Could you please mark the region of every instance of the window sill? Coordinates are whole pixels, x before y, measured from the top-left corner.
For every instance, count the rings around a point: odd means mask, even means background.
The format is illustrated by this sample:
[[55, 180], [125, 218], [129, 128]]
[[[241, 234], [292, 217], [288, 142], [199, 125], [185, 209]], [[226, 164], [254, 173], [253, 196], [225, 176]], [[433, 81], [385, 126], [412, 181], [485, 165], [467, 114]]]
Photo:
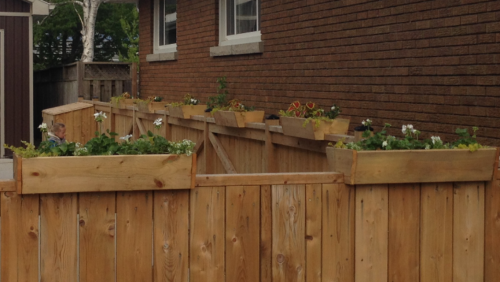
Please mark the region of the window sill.
[[264, 53], [264, 42], [260, 41], [260, 42], [249, 43], [233, 45], [221, 46], [210, 47], [210, 57], [226, 56], [239, 55], [251, 54]]
[[146, 61], [149, 62], [169, 61], [173, 61], [177, 60], [177, 52], [171, 52], [167, 53], [151, 54], [148, 54], [146, 57]]

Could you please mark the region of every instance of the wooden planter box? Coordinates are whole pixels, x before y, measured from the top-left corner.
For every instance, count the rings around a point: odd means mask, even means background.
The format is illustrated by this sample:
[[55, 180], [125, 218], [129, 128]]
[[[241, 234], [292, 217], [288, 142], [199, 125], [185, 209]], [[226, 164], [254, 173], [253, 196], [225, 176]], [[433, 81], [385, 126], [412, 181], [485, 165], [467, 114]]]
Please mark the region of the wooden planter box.
[[344, 182], [352, 185], [361, 184], [419, 183], [439, 182], [490, 181], [493, 177], [496, 152], [496, 148], [481, 149], [475, 152], [455, 149], [443, 150], [425, 150], [359, 151], [329, 147], [326, 149], [329, 166], [332, 171], [344, 173]]
[[188, 189], [194, 188], [194, 184], [196, 165], [196, 155], [189, 156], [183, 155], [166, 155], [129, 155], [107, 156], [61, 157], [43, 157], [24, 159], [16, 156], [14, 162], [14, 174], [17, 190], [19, 194], [58, 193], [63, 190], [69, 192], [121, 191], [140, 190], [155, 190]]
[[134, 99], [121, 99], [123, 100], [119, 100], [118, 104], [111, 102], [112, 106], [116, 108], [125, 109], [130, 106], [133, 106], [134, 104]]
[[303, 118], [285, 117], [280, 117], [280, 121], [284, 135], [308, 139], [317, 140], [324, 140], [324, 134], [347, 134], [350, 122], [350, 119], [337, 118], [333, 120], [329, 121], [320, 120], [319, 126], [316, 126], [316, 121], [312, 120], [308, 122], [304, 125], [307, 119]]
[[204, 115], [206, 107], [206, 105], [186, 105], [177, 107], [171, 106], [173, 105], [168, 105], [169, 116], [173, 117], [186, 119], [190, 119], [192, 115]]
[[138, 107], [138, 110], [141, 112], [149, 113], [153, 113], [157, 110], [166, 110], [166, 104], [162, 102], [150, 102], [148, 103], [137, 103]]
[[264, 111], [253, 111], [245, 112], [223, 111], [218, 111], [213, 114], [215, 121], [217, 125], [232, 127], [236, 127], [243, 128], [245, 127], [245, 123], [262, 123], [264, 119], [265, 113]]

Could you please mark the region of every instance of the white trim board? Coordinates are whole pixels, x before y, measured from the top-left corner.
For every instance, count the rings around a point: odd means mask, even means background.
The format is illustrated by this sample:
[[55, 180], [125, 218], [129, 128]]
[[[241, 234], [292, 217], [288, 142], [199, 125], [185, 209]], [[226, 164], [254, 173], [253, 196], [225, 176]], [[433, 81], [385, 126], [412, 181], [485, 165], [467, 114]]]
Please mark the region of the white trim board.
[[30, 17], [29, 20], [29, 113], [30, 113], [29, 117], [30, 143], [34, 144], [34, 88], [34, 84], [33, 61], [33, 17]]

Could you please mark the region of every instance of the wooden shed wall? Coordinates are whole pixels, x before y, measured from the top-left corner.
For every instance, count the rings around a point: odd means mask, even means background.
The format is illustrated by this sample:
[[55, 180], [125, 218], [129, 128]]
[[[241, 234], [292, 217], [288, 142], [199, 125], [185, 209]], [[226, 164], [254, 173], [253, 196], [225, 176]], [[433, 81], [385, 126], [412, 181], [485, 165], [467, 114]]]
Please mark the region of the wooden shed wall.
[[[29, 17], [0, 17], [0, 29], [4, 30], [5, 58], [5, 63], [4, 67], [5, 71], [5, 128], [5, 141], [7, 144], [20, 145], [20, 140], [30, 141], [30, 114], [29, 109], [30, 81], [30, 71], [29, 60], [30, 56], [29, 35]], [[0, 3], [0, 11], [8, 10], [27, 12], [23, 1], [2, 0]], [[17, 4], [7, 5], [11, 2]], [[23, 3], [22, 6], [16, 3]], [[29, 4], [27, 10], [29, 13]]]
[[18, 0], [1, 0], [0, 3], [0, 12], [30, 12], [30, 4], [26, 2]]

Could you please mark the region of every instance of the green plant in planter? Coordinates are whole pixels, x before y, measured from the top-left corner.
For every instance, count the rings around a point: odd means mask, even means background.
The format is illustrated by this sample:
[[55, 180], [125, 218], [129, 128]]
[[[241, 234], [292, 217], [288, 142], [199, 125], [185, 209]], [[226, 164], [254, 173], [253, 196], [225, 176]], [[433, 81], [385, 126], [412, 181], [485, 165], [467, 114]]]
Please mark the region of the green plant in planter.
[[254, 111], [254, 107], [252, 106], [250, 107], [246, 106], [236, 99], [233, 99], [226, 104], [228, 105], [224, 105], [220, 107], [217, 107], [213, 108], [212, 113], [214, 113], [218, 111], [224, 111], [243, 112]]
[[316, 127], [319, 127], [321, 119], [326, 121], [334, 119], [341, 113], [341, 108], [334, 104], [330, 109], [330, 111], [325, 111], [321, 108], [318, 107], [314, 102], [308, 102], [303, 105], [298, 101], [294, 101], [296, 102], [291, 103], [289, 107], [286, 111], [280, 110], [279, 115], [281, 116], [290, 117], [305, 118], [303, 126], [304, 128], [310, 121], [314, 121]]
[[118, 106], [120, 102], [121, 101], [127, 99], [133, 99], [133, 98], [128, 92], [124, 92], [123, 94], [119, 96], [111, 97], [111, 103], [116, 106]]
[[456, 131], [460, 138], [454, 142], [450, 143], [444, 143], [439, 136], [433, 136], [429, 139], [420, 140], [418, 136], [422, 133], [411, 125], [412, 124], [403, 125], [401, 130], [404, 135], [404, 138], [399, 138], [387, 134], [387, 129], [391, 127], [387, 122], [382, 129], [382, 130], [370, 136], [371, 120], [363, 120], [362, 124], [368, 128], [363, 134], [364, 139], [357, 142], [344, 143], [342, 139], [334, 145], [330, 143], [329, 145], [337, 148], [341, 148], [357, 150], [411, 150], [434, 149], [468, 149], [472, 152], [484, 147], [476, 141], [476, 135], [477, 127], [473, 127], [473, 135], [471, 136], [467, 129], [462, 129], [458, 128]]
[[223, 77], [217, 78], [217, 83], [219, 84], [217, 88], [217, 94], [218, 95], [209, 97], [208, 101], [207, 102], [207, 108], [209, 109], [220, 108], [226, 106], [227, 106], [228, 102], [227, 100], [228, 98], [228, 94], [226, 81], [226, 77], [225, 76]]
[[178, 102], [172, 103], [170, 104], [174, 107], [178, 107], [186, 105], [197, 105], [201, 102], [199, 100], [194, 98], [191, 94], [187, 93], [183, 98], [183, 100], [182, 102]]

